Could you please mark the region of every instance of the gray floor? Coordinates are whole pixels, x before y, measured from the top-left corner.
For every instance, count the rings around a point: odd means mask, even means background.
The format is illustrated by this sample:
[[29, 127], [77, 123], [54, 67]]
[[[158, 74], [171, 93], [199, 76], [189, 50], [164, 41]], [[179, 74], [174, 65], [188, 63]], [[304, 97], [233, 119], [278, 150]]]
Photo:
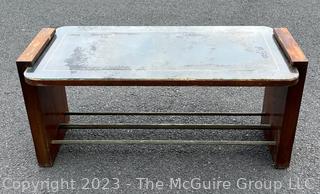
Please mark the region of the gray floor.
[[[61, 179], [68, 181], [75, 180], [74, 188], [60, 188], [59, 193], [79, 192], [77, 193], [104, 192], [96, 189], [83, 190], [86, 180], [101, 180], [101, 186], [105, 186], [106, 178], [118, 178], [120, 182], [120, 189], [113, 189], [115, 180], [111, 180], [105, 193], [210, 193], [214, 192], [229, 193], [274, 193], [276, 183], [283, 186], [277, 193], [320, 193], [320, 186], [319, 119], [320, 106], [319, 101], [320, 91], [319, 84], [319, 59], [320, 41], [319, 36], [320, 6], [318, 0], [276, 1], [210, 1], [198, 0], [188, 1], [180, 0], [164, 1], [160, 0], [130, 1], [123, 0], [107, 1], [64, 0], [46, 1], [12, 1], [0, 0], [0, 68], [1, 121], [0, 154], [0, 190], [4, 193], [19, 193], [23, 190], [19, 186], [48, 180], [51, 185], [36, 189], [37, 194], [57, 191], [56, 183], [61, 183]], [[30, 40], [42, 27], [64, 25], [264, 25], [272, 27], [288, 27], [300, 44], [310, 60], [310, 63], [295, 143], [291, 167], [286, 170], [274, 170], [270, 156], [265, 147], [169, 146], [100, 146], [96, 147], [86, 146], [79, 147], [67, 146], [62, 147], [54, 166], [50, 168], [39, 168], [37, 165], [31, 137], [14, 61]], [[263, 90], [258, 88], [135, 88], [83, 87], [85, 88], [68, 88], [68, 94], [71, 110], [101, 111], [106, 110], [123, 111], [162, 111], [166, 110], [195, 111], [225, 111], [230, 110], [259, 111]], [[96, 131], [69, 132], [67, 137], [74, 138], [89, 137], [100, 138], [179, 138], [192, 139], [227, 138], [231, 139], [240, 138], [244, 139], [261, 138], [261, 133], [210, 133], [206, 131], [136, 131], [128, 130], [118, 131], [112, 130], [108, 132]], [[170, 178], [188, 180], [199, 178], [203, 181], [231, 181], [230, 189], [185, 189], [169, 188]], [[179, 118], [169, 117], [165, 119], [132, 117], [128, 118], [119, 117], [91, 118], [91, 120], [110, 122], [120, 121], [130, 122], [213, 122], [208, 118]], [[148, 188], [140, 189], [137, 179], [138, 177], [162, 181], [166, 184], [162, 190]], [[217, 118], [214, 122], [229, 122], [234, 123], [243, 122], [241, 118]], [[17, 190], [7, 190], [14, 180]], [[257, 182], [249, 190], [249, 180]], [[261, 182], [266, 183], [266, 189], [259, 189]], [[251, 122], [259, 122], [254, 117]], [[267, 185], [272, 182], [271, 190]], [[299, 181], [301, 188], [296, 188]], [[241, 183], [237, 188], [237, 180]], [[85, 118], [75, 118], [80, 121]]]

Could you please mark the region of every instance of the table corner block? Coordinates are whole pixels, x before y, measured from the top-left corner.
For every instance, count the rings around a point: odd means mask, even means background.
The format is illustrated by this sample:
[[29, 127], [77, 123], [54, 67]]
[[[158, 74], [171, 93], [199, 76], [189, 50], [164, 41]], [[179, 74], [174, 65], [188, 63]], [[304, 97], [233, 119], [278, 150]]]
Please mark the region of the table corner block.
[[281, 28], [275, 28], [273, 29], [274, 35], [275, 38], [280, 47], [287, 59], [293, 67], [305, 66], [308, 64], [308, 60], [304, 53], [289, 31], [287, 27], [283, 27]]
[[55, 34], [55, 30], [57, 29], [50, 27], [46, 28], [42, 28], [36, 35], [25, 49], [16, 60], [16, 64], [19, 65], [32, 66], [39, 57], [41, 54], [45, 49], [53, 38]]

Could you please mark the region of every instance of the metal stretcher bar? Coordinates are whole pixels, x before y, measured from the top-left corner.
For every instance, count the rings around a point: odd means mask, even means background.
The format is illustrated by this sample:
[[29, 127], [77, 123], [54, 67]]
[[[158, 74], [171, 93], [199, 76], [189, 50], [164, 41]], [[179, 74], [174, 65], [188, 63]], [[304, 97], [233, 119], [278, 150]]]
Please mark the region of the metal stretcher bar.
[[276, 145], [276, 141], [239, 141], [219, 140], [214, 141], [212, 140], [53, 140], [52, 139], [51, 144], [187, 144], [192, 145], [196, 144], [201, 145]]
[[263, 113], [247, 112], [248, 113], [242, 112], [66, 112], [65, 115], [135, 115], [156, 115], [154, 116], [161, 115], [165, 115], [184, 116], [267, 116], [271, 114], [267, 113]]
[[268, 124], [252, 124], [248, 125], [230, 124], [70, 124], [64, 123], [59, 125], [60, 130], [61, 129], [232, 129], [253, 130], [270, 130], [272, 125]]

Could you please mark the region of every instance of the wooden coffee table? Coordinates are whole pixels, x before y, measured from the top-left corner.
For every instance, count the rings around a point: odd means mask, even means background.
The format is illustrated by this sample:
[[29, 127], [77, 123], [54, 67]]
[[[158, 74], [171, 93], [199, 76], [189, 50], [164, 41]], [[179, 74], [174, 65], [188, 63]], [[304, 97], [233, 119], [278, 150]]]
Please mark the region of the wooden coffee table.
[[[289, 166], [305, 79], [308, 61], [288, 30], [284, 28], [272, 28], [260, 26], [190, 26], [186, 27], [166, 26], [68, 26], [56, 28], [45, 28], [40, 31], [16, 61], [32, 134], [35, 146], [39, 166], [52, 166], [61, 144], [214, 144], [237, 145], [268, 145], [272, 155], [274, 163], [277, 168], [285, 168]], [[69, 112], [65, 90], [65, 86], [91, 86], [89, 85], [102, 86], [245, 86], [266, 87], [262, 112], [255, 113], [235, 112], [127, 112]], [[233, 141], [223, 140], [219, 141], [201, 140], [97, 140], [91, 139], [77, 140], [63, 139], [67, 129], [88, 129], [190, 129], [239, 130], [244, 129], [263, 130], [265, 134], [265, 139], [256, 141]], [[215, 116], [219, 115], [230, 116], [261, 116], [261, 124], [242, 125], [230, 124], [133, 124], [126, 123], [98, 124], [70, 123], [68, 118], [73, 115], [146, 115]]]

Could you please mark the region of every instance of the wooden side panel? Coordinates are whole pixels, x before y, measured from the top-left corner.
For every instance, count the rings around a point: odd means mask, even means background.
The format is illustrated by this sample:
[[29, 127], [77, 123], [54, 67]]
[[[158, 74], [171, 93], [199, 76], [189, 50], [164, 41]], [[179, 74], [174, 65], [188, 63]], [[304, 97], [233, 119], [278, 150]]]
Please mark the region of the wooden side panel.
[[290, 32], [289, 32], [287, 28], [275, 28], [274, 31], [274, 35], [276, 39], [283, 51], [287, 58], [290, 63], [294, 66], [301, 64], [304, 65], [308, 63], [308, 60], [302, 50], [294, 39]]
[[17, 59], [16, 62], [20, 64], [23, 63], [23, 64], [28, 66], [32, 66], [41, 54], [48, 44], [53, 37], [55, 33], [55, 29], [53, 28], [43, 28], [36, 36], [27, 47], [23, 52]]
[[297, 68], [299, 72], [299, 80], [296, 85], [285, 87], [266, 87], [263, 108], [263, 112], [270, 113], [270, 116], [266, 116], [262, 118], [262, 123], [270, 123], [272, 126], [272, 132], [265, 132], [266, 139], [278, 141], [276, 146], [271, 146], [270, 149], [274, 162], [277, 168], [287, 168], [290, 164], [291, 156], [295, 135], [303, 92], [304, 85], [306, 77], [307, 67], [308, 61], [300, 48], [290, 33], [286, 28], [274, 29], [275, 37], [291, 65]]
[[[265, 124], [271, 124], [273, 130], [269, 131], [264, 131], [266, 139], [272, 141], [270, 140], [275, 140], [278, 146], [280, 139], [280, 130], [279, 130], [282, 126], [284, 113], [285, 111], [285, 106], [288, 88], [286, 87], [266, 87], [264, 96], [263, 113], [269, 113], [270, 115], [262, 117], [262, 123]], [[269, 146], [274, 162], [276, 159], [276, 154], [273, 154], [277, 152], [277, 151], [275, 146]]]
[[52, 139], [63, 139], [65, 132], [58, 130], [59, 123], [69, 122], [69, 117], [63, 114], [68, 111], [67, 100], [65, 89], [63, 86], [48, 86], [44, 87], [40, 86], [32, 86], [26, 83], [23, 74], [27, 67], [29, 67], [33, 65], [46, 47], [54, 35], [54, 29], [48, 28], [46, 29], [42, 29], [32, 41], [23, 53], [19, 57], [16, 62], [23, 94], [26, 108], [28, 115], [29, 122], [32, 134], [37, 157], [39, 165], [45, 167], [52, 166], [57, 153], [59, 149], [59, 145], [53, 145], [50, 143]]

